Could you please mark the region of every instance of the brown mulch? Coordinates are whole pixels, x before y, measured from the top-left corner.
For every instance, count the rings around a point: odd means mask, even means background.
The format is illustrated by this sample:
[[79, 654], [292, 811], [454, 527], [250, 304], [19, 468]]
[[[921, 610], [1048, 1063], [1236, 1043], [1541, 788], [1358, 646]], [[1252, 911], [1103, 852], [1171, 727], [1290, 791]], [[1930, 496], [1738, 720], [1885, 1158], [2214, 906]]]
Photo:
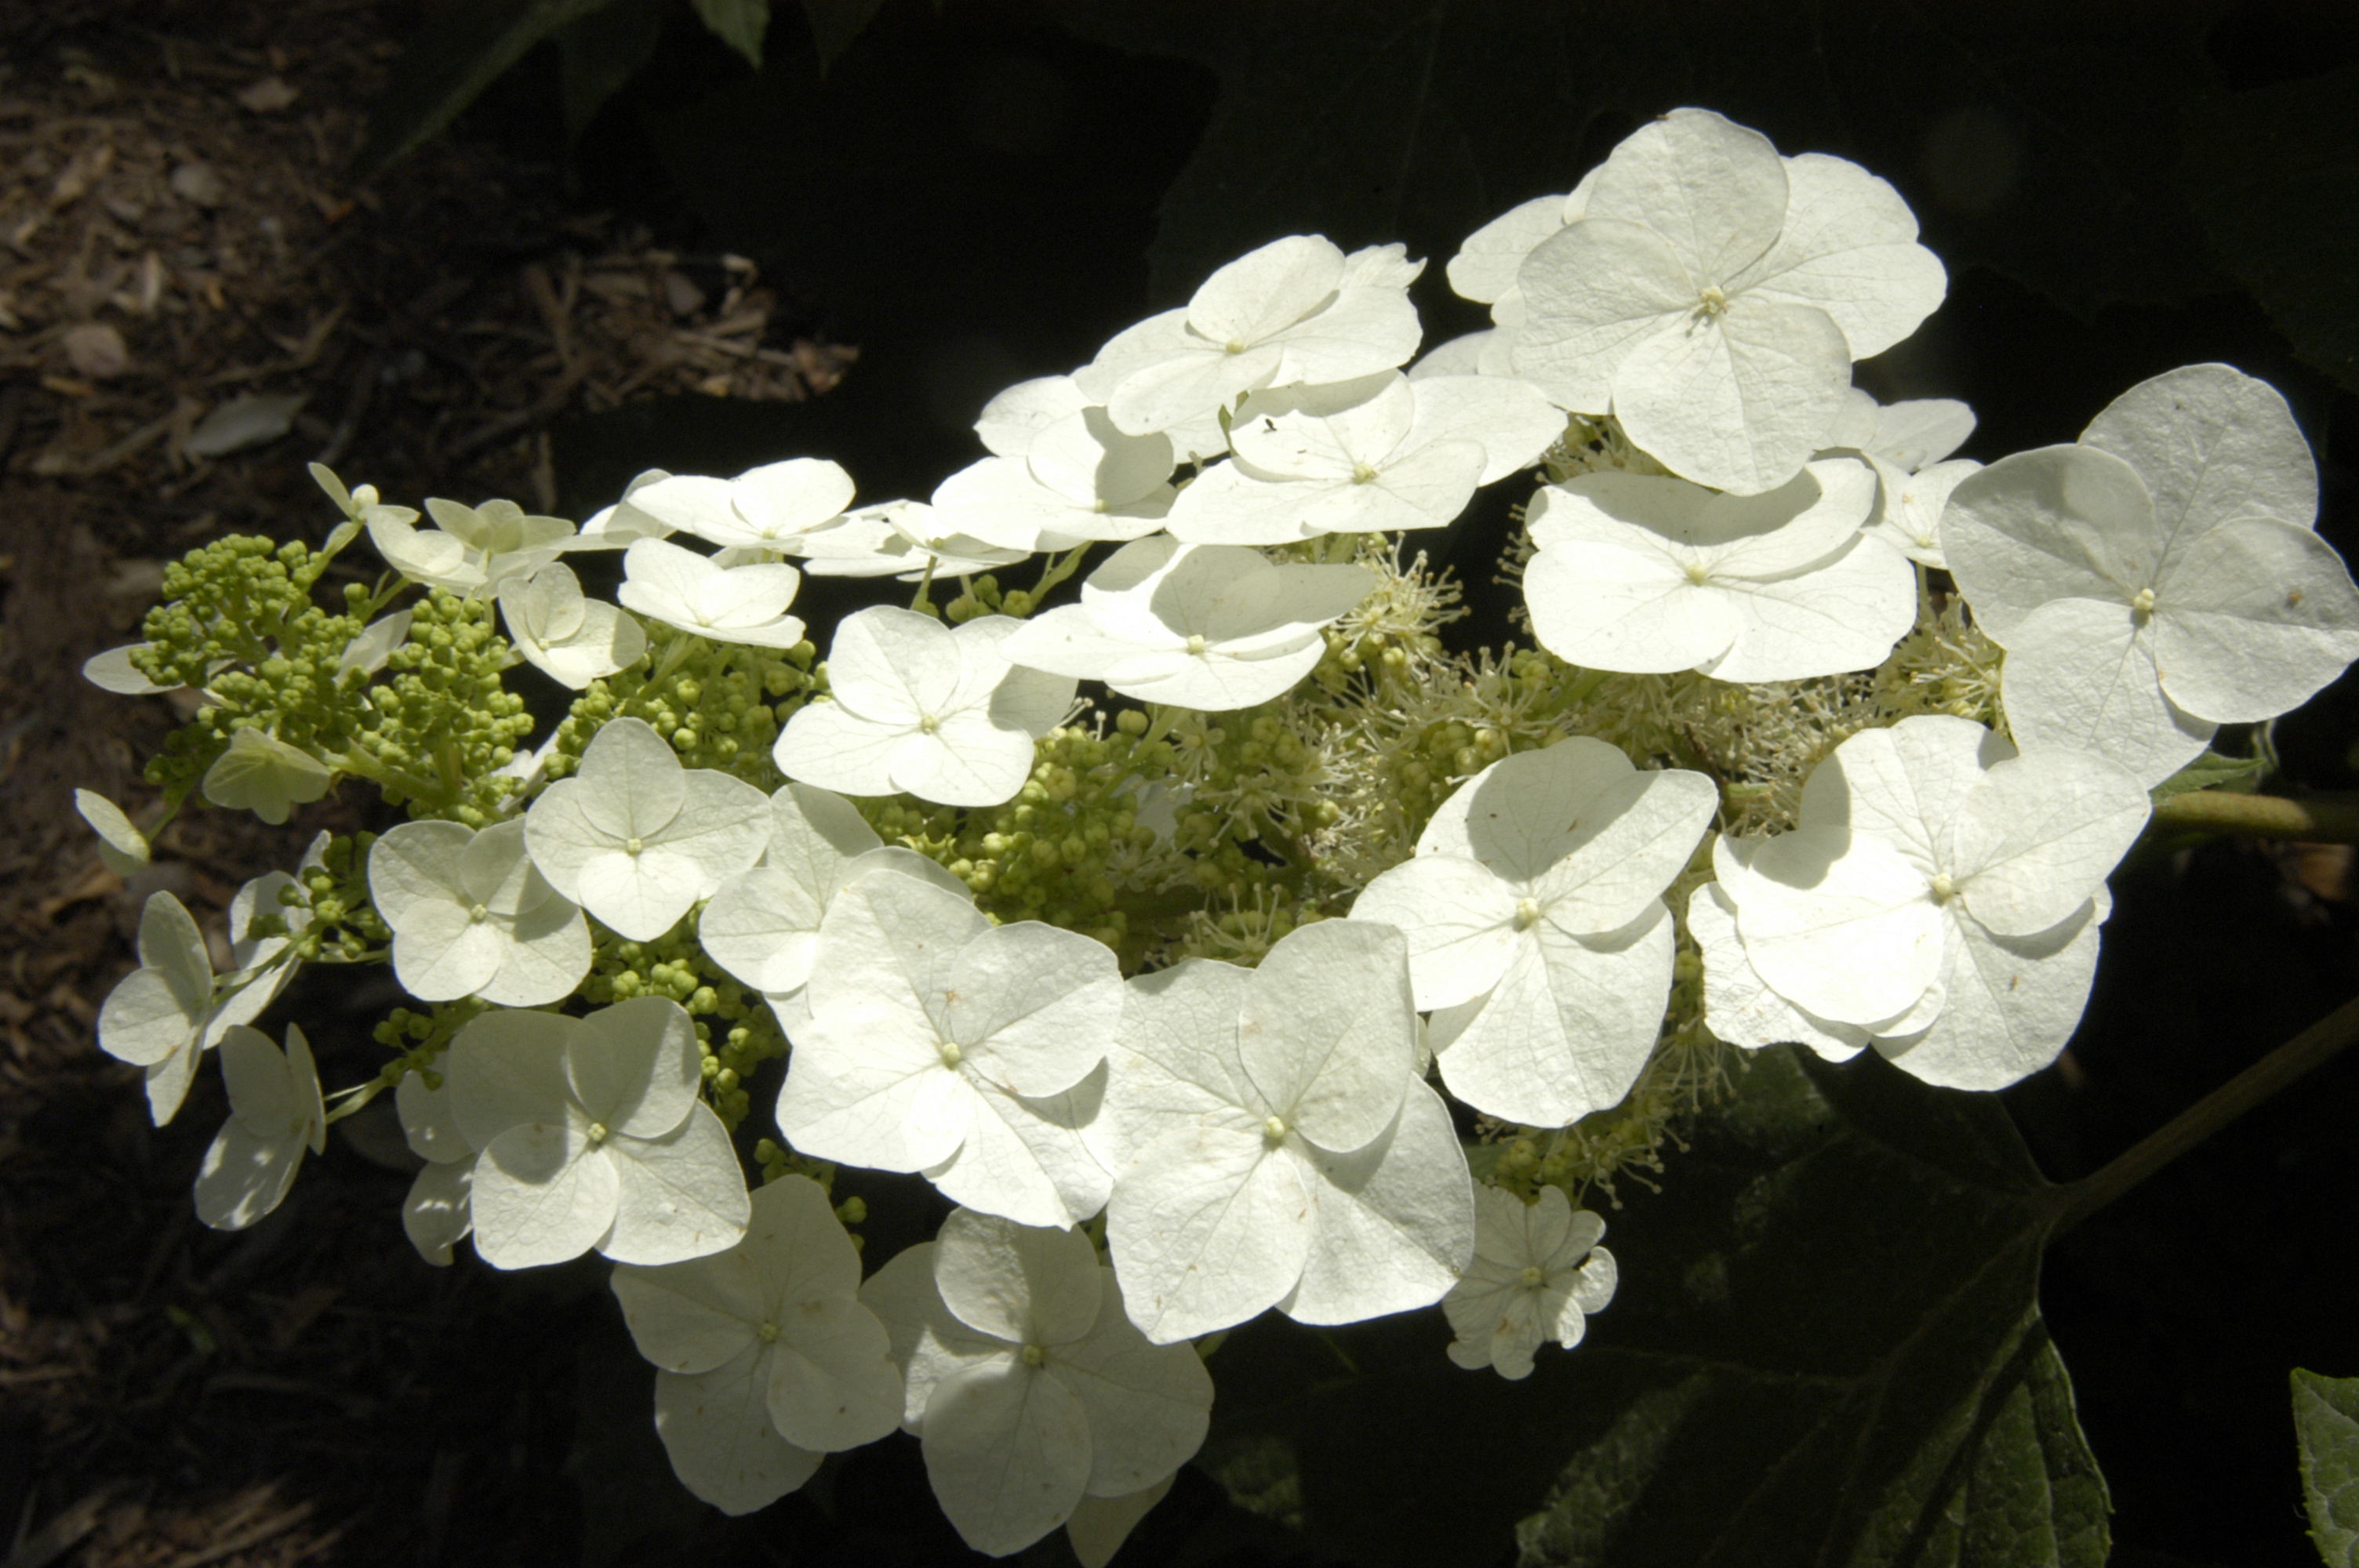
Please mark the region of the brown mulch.
[[[312, 1563], [576, 1561], [579, 1511], [563, 1469], [571, 1442], [567, 1364], [542, 1352], [582, 1321], [588, 1275], [495, 1292], [477, 1269], [429, 1270], [397, 1234], [406, 1154], [386, 1118], [355, 1118], [272, 1220], [233, 1238], [197, 1226], [187, 1189], [224, 1108], [208, 1075], [170, 1128], [149, 1128], [136, 1073], [95, 1050], [96, 1008], [136, 959], [129, 939], [148, 892], [173, 891], [217, 939], [237, 883], [292, 860], [313, 831], [363, 821], [364, 803], [326, 801], [281, 830], [213, 813], [175, 822], [134, 886], [101, 868], [71, 799], [81, 784], [142, 813], [139, 763], [177, 721], [169, 700], [111, 697], [78, 678], [82, 659], [135, 637], [166, 559], [230, 531], [318, 538], [336, 516], [303, 470], [314, 460], [412, 505], [428, 492], [554, 510], [548, 422], [665, 392], [799, 400], [832, 387], [857, 351], [795, 338], [776, 295], [740, 257], [679, 257], [624, 222], [568, 208], [557, 162], [458, 131], [363, 189], [341, 178], [413, 8], [382, 0], [88, 0], [0, 16], [0, 1568], [246, 1568]], [[366, 1028], [395, 999], [384, 985], [311, 982], [289, 998], [338, 1082], [375, 1070]]]

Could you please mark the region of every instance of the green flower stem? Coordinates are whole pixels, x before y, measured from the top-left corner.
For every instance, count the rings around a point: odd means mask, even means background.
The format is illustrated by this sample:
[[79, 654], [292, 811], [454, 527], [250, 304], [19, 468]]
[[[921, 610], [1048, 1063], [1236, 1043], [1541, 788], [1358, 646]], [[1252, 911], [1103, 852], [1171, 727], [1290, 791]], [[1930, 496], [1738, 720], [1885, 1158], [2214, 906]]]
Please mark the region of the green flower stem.
[[333, 1098], [341, 1098], [342, 1102], [327, 1109], [323, 1119], [326, 1124], [332, 1124], [356, 1114], [366, 1108], [386, 1086], [381, 1078], [372, 1078], [366, 1082], [338, 1093]]
[[678, 633], [670, 640], [661, 662], [643, 685], [642, 689], [656, 687], [674, 673], [691, 653], [700, 650], [704, 640], [692, 634]]
[[337, 755], [320, 758], [336, 770], [366, 779], [381, 786], [396, 789], [408, 797], [441, 805], [447, 804], [438, 784], [386, 764], [355, 745]]
[[2155, 804], [2153, 820], [2156, 826], [2217, 833], [2238, 833], [2263, 838], [2328, 843], [2359, 843], [2359, 794], [2317, 794], [2294, 798], [2213, 790], [2190, 792], [2168, 797]]
[[1032, 591], [1032, 604], [1037, 607], [1055, 587], [1071, 577], [1091, 547], [1090, 543], [1084, 542], [1062, 557], [1053, 557]]
[[2051, 1190], [2046, 1196], [2052, 1207], [2051, 1235], [2060, 1235], [2100, 1210], [2185, 1152], [2359, 1041], [2359, 998], [2355, 998], [2298, 1034], [2091, 1175]]

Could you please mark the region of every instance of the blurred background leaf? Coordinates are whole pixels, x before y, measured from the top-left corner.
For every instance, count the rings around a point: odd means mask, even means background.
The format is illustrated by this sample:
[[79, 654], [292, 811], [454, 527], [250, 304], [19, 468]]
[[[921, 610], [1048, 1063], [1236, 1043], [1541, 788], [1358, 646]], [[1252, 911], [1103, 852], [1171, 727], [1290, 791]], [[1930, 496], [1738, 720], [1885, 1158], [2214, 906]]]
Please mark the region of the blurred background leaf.
[[2346, 390], [2359, 392], [2359, 308], [2354, 308], [2354, 281], [2359, 281], [2359, 66], [2346, 66], [2323, 74], [2234, 94], [2196, 98], [2185, 113], [2190, 191], [2212, 243], [2305, 362], [2336, 379]]
[[1517, 1383], [1458, 1368], [1443, 1357], [1448, 1329], [1433, 1314], [1318, 1332], [1270, 1316], [1237, 1329], [1211, 1361], [1222, 1390], [1203, 1462], [1242, 1507], [1299, 1519], [1306, 1543], [1322, 1559], [1373, 1564], [1481, 1564], [1501, 1561], [1511, 1546], [1529, 1568], [1685, 1568], [1784, 1563], [2099, 1567], [2107, 1555], [2105, 1488], [2073, 1415], [2070, 1384], [2034, 1301], [2045, 1227], [2038, 1178], [1997, 1102], [1930, 1090], [1874, 1056], [1833, 1069], [1776, 1050], [1740, 1067], [1734, 1098], [1706, 1117], [1661, 1194], [1635, 1193], [1610, 1222], [1623, 1290], [1572, 1354], [1544, 1348], [1535, 1375]]
[[2359, 1378], [2335, 1379], [2297, 1368], [2291, 1375], [2294, 1416], [2305, 1495], [2314, 1543], [2329, 1568], [2351, 1568], [2359, 1563]]
[[397, 60], [382, 94], [372, 107], [366, 135], [349, 172], [355, 180], [367, 180], [438, 133], [528, 50], [571, 23], [605, 5], [608, 0], [469, 0], [436, 7]]

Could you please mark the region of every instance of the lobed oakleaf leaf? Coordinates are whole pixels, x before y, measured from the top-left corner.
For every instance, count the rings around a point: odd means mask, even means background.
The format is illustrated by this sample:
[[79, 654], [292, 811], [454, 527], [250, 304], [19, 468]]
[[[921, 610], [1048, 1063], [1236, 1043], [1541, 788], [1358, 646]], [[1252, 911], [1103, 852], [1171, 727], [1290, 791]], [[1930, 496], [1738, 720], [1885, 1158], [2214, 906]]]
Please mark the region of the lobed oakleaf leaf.
[[[1872, 1056], [1833, 1067], [1776, 1050], [1755, 1058], [1729, 1101], [1698, 1126], [1679, 1184], [1629, 1200], [1615, 1227], [1648, 1237], [1647, 1266], [1631, 1269], [1576, 1355], [1540, 1357], [1532, 1376], [1515, 1382], [1451, 1367], [1431, 1318], [1394, 1319], [1310, 1332], [1269, 1316], [1234, 1330], [1217, 1357], [1223, 1392], [1201, 1463], [1239, 1498], [1269, 1492], [1272, 1463], [1290, 1464], [1306, 1532], [1326, 1552], [1368, 1565], [1519, 1563], [1571, 1568], [1788, 1563], [2098, 1566], [2108, 1551], [2105, 1490], [2072, 1414], [2069, 1383], [2034, 1302], [2039, 1257], [2049, 1227], [2043, 1186], [1997, 1103], [1930, 1090]], [[1419, 1442], [1398, 1441], [1400, 1410], [1420, 1411]], [[1843, 1333], [1827, 1332], [1831, 1301], [1843, 1301]]]

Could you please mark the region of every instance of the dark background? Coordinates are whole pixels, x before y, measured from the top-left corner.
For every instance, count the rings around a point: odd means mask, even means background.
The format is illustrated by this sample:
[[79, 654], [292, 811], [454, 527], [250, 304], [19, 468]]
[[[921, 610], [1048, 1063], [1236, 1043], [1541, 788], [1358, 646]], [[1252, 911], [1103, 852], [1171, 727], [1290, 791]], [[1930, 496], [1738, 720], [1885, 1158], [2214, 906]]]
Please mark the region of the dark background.
[[[1387, 0], [889, 3], [826, 69], [801, 14], [782, 4], [756, 74], [677, 5], [649, 5], [640, 70], [566, 146], [565, 86], [555, 48], [529, 56], [462, 118], [455, 133], [558, 163], [570, 205], [631, 215], [684, 254], [746, 254], [790, 296], [796, 332], [861, 346], [843, 385], [803, 405], [663, 398], [550, 426], [559, 511], [586, 516], [644, 467], [721, 473], [803, 452], [842, 460], [869, 501], [919, 495], [981, 451], [967, 427], [1000, 385], [1079, 365], [1115, 330], [1184, 298], [1211, 267], [1275, 236], [1321, 231], [1346, 247], [1400, 239], [1430, 264], [1416, 292], [1431, 343], [1485, 323], [1440, 276], [1461, 236], [1520, 200], [1566, 189], [1647, 117], [1685, 103], [1718, 109], [1780, 146], [1851, 157], [1897, 186], [1951, 271], [1949, 303], [1912, 339], [1857, 372], [1878, 397], [1961, 396], [1982, 418], [1963, 455], [1984, 459], [2071, 438], [2113, 395], [2180, 363], [2223, 359], [2281, 389], [2319, 455], [2322, 532], [2350, 555], [2359, 531], [2359, 10], [2321, 4], [1971, 6], [1897, 4], [1606, 5]], [[2048, 1259], [2041, 1297], [2114, 1501], [2118, 1563], [2306, 1563], [2286, 1372], [2359, 1375], [2359, 1302], [2347, 1260], [2358, 1195], [2359, 1068], [2346, 1059], [2251, 1117], [2069, 1237]], [[386, 1504], [337, 1552], [350, 1562], [940, 1563], [958, 1557], [906, 1441], [851, 1454], [765, 1516], [730, 1523], [681, 1501], [644, 1430], [647, 1381], [591, 1267], [498, 1280], [463, 1261], [421, 1307], [448, 1335], [386, 1338], [457, 1419], [501, 1423], [432, 1450], [393, 1447], [370, 1460]], [[2348, 855], [2217, 840], [2147, 843], [2122, 873], [2093, 1002], [2066, 1061], [2005, 1097], [2043, 1171], [2057, 1181], [2086, 1174], [2359, 988]], [[1119, 1561], [1246, 1564], [1306, 1557], [1313, 1545], [1236, 1509], [1192, 1469]], [[2286, 787], [2351, 788], [2359, 692], [2348, 679], [2277, 729]], [[299, 1187], [289, 1224], [366, 1223], [389, 1246], [389, 1177], [334, 1154]], [[213, 1282], [267, 1278], [307, 1244], [278, 1225], [276, 1242], [200, 1238]], [[1471, 584], [1487, 579], [1511, 497], [1495, 494], [1450, 535], [1446, 557]], [[872, 1260], [930, 1227], [914, 1201], [846, 1179], [875, 1202]], [[1625, 1272], [1644, 1267], [1647, 1194], [1612, 1217]], [[1506, 1519], [1467, 1519], [1468, 1539], [1504, 1551]], [[281, 1006], [303, 1017], [335, 1004], [316, 987]], [[382, 1291], [414, 1266], [400, 1253], [375, 1260]], [[367, 1498], [369, 1483], [339, 1472], [337, 1499]]]

